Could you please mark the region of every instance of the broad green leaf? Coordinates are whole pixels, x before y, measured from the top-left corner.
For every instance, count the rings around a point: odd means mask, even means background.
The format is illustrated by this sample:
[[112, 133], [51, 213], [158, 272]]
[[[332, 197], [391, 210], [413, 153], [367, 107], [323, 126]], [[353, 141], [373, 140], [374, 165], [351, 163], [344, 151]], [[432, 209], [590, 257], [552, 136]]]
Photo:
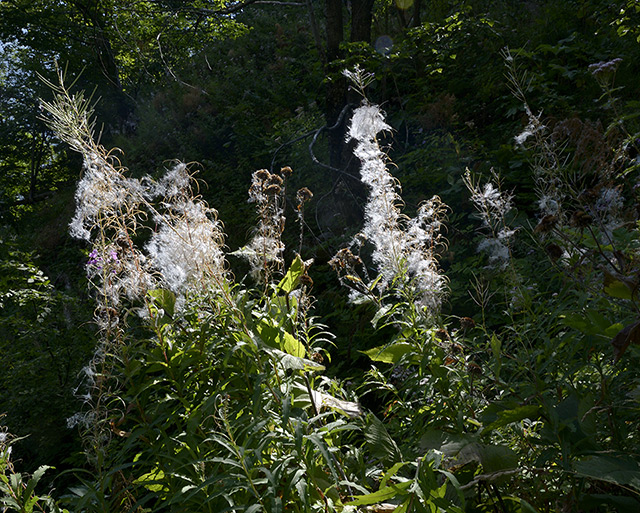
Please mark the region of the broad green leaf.
[[271, 324], [268, 319], [261, 319], [256, 325], [256, 330], [260, 336], [261, 340], [269, 346], [275, 348], [283, 349], [281, 342], [280, 335], [280, 330], [276, 327]]
[[174, 293], [168, 290], [162, 289], [154, 289], [148, 291], [147, 294], [153, 299], [155, 304], [160, 308], [170, 317], [174, 316], [176, 298]]
[[306, 351], [305, 346], [292, 335], [288, 332], [284, 332], [284, 350], [290, 355], [302, 358], [306, 355]]
[[434, 449], [443, 453], [447, 456], [454, 456], [458, 454], [463, 447], [476, 441], [476, 437], [471, 434], [466, 434], [450, 433], [439, 430], [427, 430], [422, 436], [419, 443], [420, 447], [424, 450], [430, 450]]
[[621, 281], [617, 280], [609, 281], [608, 284], [606, 280], [605, 281], [604, 292], [608, 295], [612, 297], [622, 299], [631, 300], [633, 295], [631, 291], [628, 286]]
[[311, 371], [321, 371], [325, 369], [324, 366], [313, 361], [305, 358], [296, 357], [278, 349], [266, 345], [262, 341], [261, 347], [268, 353], [275, 357], [284, 369]]
[[518, 456], [512, 449], [506, 446], [498, 445], [482, 445], [478, 444], [477, 448], [477, 452], [484, 471], [486, 473], [493, 473], [516, 468], [518, 464]]
[[574, 470], [580, 476], [587, 477], [624, 486], [629, 486], [640, 492], [640, 463], [626, 454], [599, 454], [586, 457], [574, 463]]
[[303, 358], [306, 354], [306, 347], [291, 334], [277, 327], [272, 325], [270, 320], [266, 319], [261, 319], [259, 323], [257, 323], [256, 328], [262, 340], [267, 344], [272, 347], [280, 349], [293, 356]]
[[530, 419], [537, 419], [540, 414], [540, 407], [537, 405], [524, 405], [512, 409], [502, 410], [497, 413], [497, 419], [485, 426], [485, 431], [490, 431], [527, 418]]
[[404, 342], [399, 342], [390, 345], [377, 347], [366, 351], [361, 352], [365, 354], [372, 360], [386, 363], [397, 364], [404, 355], [415, 350], [411, 344]]
[[305, 273], [305, 267], [301, 257], [297, 255], [286, 274], [278, 284], [278, 289], [282, 290], [286, 294], [288, 294], [294, 290], [298, 285], [300, 281], [300, 277]]
[[155, 469], [150, 472], [144, 474], [133, 481], [133, 482], [137, 484], [141, 484], [150, 491], [155, 492], [159, 492], [163, 490], [164, 486], [162, 482], [164, 479], [165, 475], [163, 471], [159, 469]]

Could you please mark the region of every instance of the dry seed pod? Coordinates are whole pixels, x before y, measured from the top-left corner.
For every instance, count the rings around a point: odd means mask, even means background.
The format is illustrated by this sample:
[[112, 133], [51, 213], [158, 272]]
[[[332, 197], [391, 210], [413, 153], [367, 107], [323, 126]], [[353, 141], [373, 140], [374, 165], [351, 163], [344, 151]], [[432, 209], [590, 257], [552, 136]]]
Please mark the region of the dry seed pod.
[[575, 212], [572, 216], [570, 220], [570, 224], [575, 227], [582, 228], [586, 227], [591, 224], [592, 220], [592, 216], [583, 210]]
[[534, 229], [534, 233], [547, 233], [551, 231], [556, 225], [558, 220], [557, 216], [553, 215], [545, 215]]
[[276, 175], [270, 175], [268, 181], [270, 185], [279, 185], [279, 186], [283, 185], [284, 181], [280, 176]]
[[280, 173], [285, 179], [292, 175], [293, 172], [291, 168], [292, 167], [286, 166], [282, 168], [281, 167]]
[[260, 170], [259, 170], [254, 173], [255, 177], [261, 180], [265, 181], [269, 179], [271, 175], [266, 169], [262, 169]]
[[313, 281], [309, 275], [305, 273], [306, 274], [301, 275], [300, 278], [300, 282], [301, 284], [310, 288], [313, 286]]

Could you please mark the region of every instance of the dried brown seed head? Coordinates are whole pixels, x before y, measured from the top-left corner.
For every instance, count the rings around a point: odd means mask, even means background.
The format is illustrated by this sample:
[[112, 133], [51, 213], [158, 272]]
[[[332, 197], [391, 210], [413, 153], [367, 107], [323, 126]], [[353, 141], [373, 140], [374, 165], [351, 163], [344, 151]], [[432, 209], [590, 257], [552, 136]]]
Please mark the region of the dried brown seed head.
[[292, 175], [293, 172], [291, 168], [292, 167], [286, 166], [282, 168], [281, 167], [280, 173], [285, 179]]
[[548, 214], [543, 217], [535, 228], [533, 233], [538, 233], [540, 234], [549, 232], [554, 228], [558, 221], [557, 216]]
[[274, 185], [270, 185], [265, 189], [265, 193], [271, 195], [275, 195], [273, 196], [280, 194], [282, 188], [278, 185], [272, 184]]
[[265, 181], [269, 179], [271, 175], [266, 169], [263, 169], [259, 170], [254, 173], [254, 177], [255, 177], [263, 181]]

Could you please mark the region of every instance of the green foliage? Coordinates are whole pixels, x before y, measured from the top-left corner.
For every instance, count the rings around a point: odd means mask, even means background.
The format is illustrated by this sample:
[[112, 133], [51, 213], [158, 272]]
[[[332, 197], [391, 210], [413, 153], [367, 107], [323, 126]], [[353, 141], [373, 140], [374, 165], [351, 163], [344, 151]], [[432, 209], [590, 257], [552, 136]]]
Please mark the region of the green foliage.
[[[219, 2], [179, 2], [134, 2], [126, 8], [105, 1], [83, 12], [83, 2], [15, 2], [2, 4], [0, 80], [5, 94], [0, 102], [0, 158], [3, 217], [29, 236], [4, 237], [0, 262], [1, 411], [7, 411], [11, 431], [32, 436], [13, 445], [33, 474], [17, 474], [1, 441], [0, 498], [12, 510], [137, 511], [522, 511], [636, 511], [640, 497], [637, 419], [640, 399], [637, 205], [638, 135], [636, 2], [439, 2], [423, 5], [422, 24], [410, 24], [409, 13], [388, 2], [376, 8], [375, 35], [389, 34], [394, 44], [380, 53], [368, 42], [342, 43], [342, 59], [324, 70], [305, 18], [295, 5], [228, 16], [198, 16], [226, 6]], [[140, 300], [125, 302], [120, 313], [129, 323], [95, 381], [105, 416], [95, 421], [91, 405], [72, 402], [78, 371], [87, 362], [83, 282], [72, 273], [57, 273], [64, 260], [78, 262], [78, 251], [45, 232], [54, 224], [67, 225], [70, 195], [60, 191], [78, 169], [38, 119], [36, 98], [45, 94], [34, 73], [52, 74], [52, 56], [70, 62], [70, 77], [87, 68], [77, 85], [101, 96], [106, 140], [124, 148], [129, 162], [154, 172], [170, 157], [201, 160], [209, 187], [201, 191], [226, 221], [230, 248], [242, 247], [253, 216], [245, 198], [251, 169], [285, 162], [294, 164], [293, 187], [309, 186], [316, 195], [306, 208], [315, 219], [304, 226], [315, 242], [285, 232], [284, 237], [317, 260], [313, 268], [318, 310], [337, 338], [309, 314], [308, 263], [288, 252], [289, 270], [259, 290], [250, 289], [247, 279], [180, 295], [155, 286]], [[448, 245], [437, 254], [449, 280], [450, 298], [443, 318], [427, 323], [412, 299], [398, 287], [369, 303], [349, 304], [324, 262], [356, 228], [343, 213], [357, 211], [363, 199], [350, 180], [310, 165], [307, 144], [324, 122], [322, 85], [356, 63], [377, 75], [368, 93], [384, 106], [395, 132], [381, 141], [398, 164], [408, 215], [424, 200], [437, 192], [450, 207]], [[503, 177], [502, 191], [514, 191], [514, 208], [503, 222], [514, 230], [503, 268], [476, 249], [488, 234], [473, 215], [462, 177], [467, 166], [480, 179], [494, 170]], [[94, 465], [63, 474], [54, 499], [35, 492], [51, 474], [41, 464], [62, 459], [50, 445], [78, 450], [63, 421], [74, 412], [105, 440], [106, 448]], [[515, 94], [499, 52], [506, 45], [517, 62]], [[16, 204], [42, 192], [56, 194], [44, 209]], [[563, 205], [559, 213], [541, 212], [539, 201], [550, 194]], [[619, 222], [612, 230], [604, 199], [613, 197]], [[516, 147], [512, 138], [524, 129], [533, 133]], [[324, 161], [328, 152], [319, 137], [315, 154]], [[612, 72], [597, 72], [619, 57]]]

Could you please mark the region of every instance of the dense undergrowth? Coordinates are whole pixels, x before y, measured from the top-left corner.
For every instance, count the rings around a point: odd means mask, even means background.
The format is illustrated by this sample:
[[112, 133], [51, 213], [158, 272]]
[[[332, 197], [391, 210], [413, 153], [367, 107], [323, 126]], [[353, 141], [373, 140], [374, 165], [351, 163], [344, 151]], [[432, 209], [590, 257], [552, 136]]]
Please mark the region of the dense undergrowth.
[[[450, 251], [443, 229], [456, 216], [437, 196], [419, 205], [413, 218], [404, 214], [400, 187], [379, 144], [389, 127], [380, 108], [365, 98], [353, 114], [350, 129], [367, 194], [362, 230], [329, 261], [353, 306], [367, 312], [376, 346], [364, 349], [369, 371], [348, 380], [330, 377], [332, 348], [341, 344], [313, 315], [313, 259], [287, 252], [283, 239], [287, 198], [293, 196], [300, 237], [296, 250], [304, 254], [305, 206], [313, 196], [307, 188], [286, 192], [292, 169], [255, 171], [248, 195], [259, 216], [249, 243], [230, 254], [225, 248], [223, 226], [216, 214], [199, 196], [190, 167], [177, 161], [160, 179], [134, 178], [93, 139], [90, 102], [58, 85], [55, 101], [43, 104], [58, 135], [84, 157], [84, 175], [78, 187], [72, 233], [88, 242], [86, 272], [93, 289], [100, 340], [75, 392], [83, 405], [68, 421], [81, 429], [87, 463], [60, 476], [65, 487], [44, 495], [35, 485], [54, 470], [42, 466], [30, 476], [19, 472], [11, 461], [13, 435], [0, 432], [0, 500], [9, 511], [134, 511], [636, 511], [640, 493], [640, 459], [638, 455], [638, 319], [637, 131], [629, 104], [619, 111], [614, 83], [619, 60], [595, 63], [590, 69], [614, 118], [608, 127], [578, 118], [546, 121], [528, 102], [529, 82], [518, 66], [519, 53], [503, 54], [512, 93], [522, 105], [528, 123], [514, 141], [531, 161], [531, 212], [519, 212], [497, 173], [480, 176], [468, 170], [460, 179], [476, 212], [476, 228], [466, 234], [478, 243], [464, 262], [443, 263]], [[60, 304], [41, 272], [30, 264], [13, 262], [12, 273], [30, 275], [31, 294], [2, 296], [6, 304], [24, 308], [31, 301]], [[460, 285], [459, 271], [467, 280], [473, 314], [442, 313], [449, 288]], [[348, 74], [362, 95], [374, 77], [358, 68]], [[245, 259], [250, 274], [240, 280], [230, 270], [228, 259]]]
[[[335, 70], [362, 65], [375, 79], [360, 71], [353, 78], [388, 114], [365, 99], [350, 124], [364, 183], [309, 167], [308, 139], [322, 122], [318, 99], [308, 94], [324, 76], [304, 55], [305, 32], [298, 28], [295, 39], [252, 37], [241, 50], [223, 42], [206, 63], [225, 73], [186, 69], [180, 77], [201, 87], [169, 86], [140, 108], [136, 135], [121, 133], [110, 139], [125, 149], [132, 173], [93, 140], [89, 103], [57, 87], [58, 101], [49, 104], [58, 133], [85, 161], [72, 232], [85, 240], [80, 246], [64, 236], [72, 195], [60, 189], [39, 215], [36, 206], [11, 207], [21, 211], [20, 237], [3, 227], [0, 260], [3, 410], [0, 433], [0, 506], [10, 511], [604, 511], [637, 511], [640, 498], [638, 323], [638, 146], [637, 55], [634, 4], [532, 2], [509, 9], [508, 1], [446, 13], [445, 1], [441, 19], [402, 32], [387, 55], [363, 44], [347, 44]], [[69, 157], [58, 150], [48, 171], [56, 188], [65, 182], [54, 166]], [[195, 166], [160, 163], [176, 156], [204, 163], [196, 181]], [[14, 195], [13, 175], [7, 176], [3, 198]], [[143, 175], [159, 167], [167, 168], [154, 179]], [[270, 170], [249, 171], [271, 160]], [[364, 225], [353, 223], [361, 207]], [[248, 219], [257, 219], [247, 238]]]

